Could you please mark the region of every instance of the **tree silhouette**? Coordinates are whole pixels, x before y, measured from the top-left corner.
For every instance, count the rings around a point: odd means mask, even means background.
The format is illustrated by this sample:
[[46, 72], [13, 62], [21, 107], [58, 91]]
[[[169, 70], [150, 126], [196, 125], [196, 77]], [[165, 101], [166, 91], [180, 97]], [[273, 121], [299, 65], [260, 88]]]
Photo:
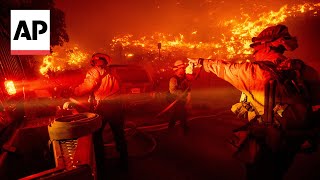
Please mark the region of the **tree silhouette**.
[[[64, 42], [68, 42], [69, 38], [66, 31], [65, 16], [64, 12], [57, 8], [55, 8], [54, 0], [0, 0], [0, 41], [3, 41], [9, 48], [10, 38], [10, 10], [50, 10], [50, 42], [51, 50], [55, 46], [62, 46]], [[40, 65], [38, 61], [33, 56], [25, 55], [23, 56], [15, 56], [15, 60], [16, 60], [18, 64], [22, 64], [21, 71], [28, 72], [27, 74], [23, 73], [25, 78], [36, 78], [39, 74], [39, 69], [38, 71]], [[1, 61], [5, 61], [9, 59], [1, 59]], [[7, 54], [4, 56], [8, 57]]]

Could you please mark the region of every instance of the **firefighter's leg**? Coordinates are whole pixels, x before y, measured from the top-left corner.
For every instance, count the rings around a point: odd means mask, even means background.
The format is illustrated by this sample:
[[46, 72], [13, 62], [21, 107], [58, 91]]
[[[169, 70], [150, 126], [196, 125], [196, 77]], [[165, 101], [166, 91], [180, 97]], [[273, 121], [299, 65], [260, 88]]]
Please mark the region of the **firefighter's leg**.
[[259, 157], [256, 161], [251, 164], [247, 164], [246, 169], [247, 167], [247, 179], [251, 180], [256, 179], [270, 179], [281, 180], [293, 162], [295, 156], [297, 152], [297, 150], [299, 146], [295, 143], [291, 144], [291, 146], [289, 142], [289, 147], [278, 152], [272, 152], [272, 150], [265, 145], [264, 144], [260, 146], [261, 153]]
[[180, 118], [179, 118], [181, 123], [181, 127], [183, 128], [184, 135], [187, 135], [189, 131], [189, 128], [187, 120], [187, 112], [185, 106], [183, 105], [180, 109]]
[[275, 154], [275, 159], [274, 166], [276, 167], [275, 170], [275, 176], [281, 178], [283, 177], [288, 170], [292, 164], [296, 155], [298, 152], [303, 141], [303, 139], [297, 138], [288, 138], [286, 142], [286, 148], [282, 151], [280, 152]]
[[169, 132], [172, 132], [174, 128], [178, 117], [178, 113], [176, 107], [172, 107], [174, 108], [169, 120], [168, 124], [168, 128]]
[[[274, 176], [273, 177], [274, 172], [273, 159], [274, 158], [272, 155], [271, 150], [265, 148], [267, 147], [264, 146], [260, 146], [260, 151], [258, 156], [254, 161], [254, 162], [246, 164], [246, 179], [249, 180], [255, 180], [259, 179], [264, 180], [268, 180], [273, 179], [271, 180], [276, 180]], [[247, 149], [250, 150], [250, 149], [251, 148]]]
[[125, 138], [124, 125], [124, 115], [121, 105], [118, 105], [118, 104], [114, 106], [118, 106], [114, 112], [113, 110], [113, 115], [110, 120], [110, 127], [112, 131], [116, 145], [117, 151], [119, 152], [120, 156], [121, 165], [124, 170], [127, 170], [128, 166], [128, 158], [127, 143]]
[[120, 155], [120, 159], [122, 168], [128, 169], [128, 160], [127, 143], [125, 137], [123, 121], [121, 122], [116, 122], [118, 123], [112, 122], [110, 120], [110, 125], [114, 138], [116, 145], [117, 151], [118, 151]]
[[104, 173], [105, 169], [104, 150], [103, 134], [103, 130], [105, 126], [107, 119], [103, 118], [103, 125], [98, 131], [94, 132], [93, 136], [93, 140], [95, 155], [96, 164], [97, 168], [97, 173], [98, 179], [106, 179], [103, 177], [105, 177]]
[[[250, 139], [256, 142], [254, 143], [249, 143], [247, 147], [245, 149], [246, 152], [243, 153], [243, 158], [241, 159], [244, 159], [246, 163], [246, 179], [249, 180], [255, 180], [259, 179], [264, 180], [272, 180], [276, 179], [274, 175], [275, 168], [274, 165], [274, 156], [270, 148], [268, 148], [266, 144], [264, 139], [260, 139], [254, 138], [255, 139]], [[259, 151], [254, 151], [254, 150], [258, 150]]]

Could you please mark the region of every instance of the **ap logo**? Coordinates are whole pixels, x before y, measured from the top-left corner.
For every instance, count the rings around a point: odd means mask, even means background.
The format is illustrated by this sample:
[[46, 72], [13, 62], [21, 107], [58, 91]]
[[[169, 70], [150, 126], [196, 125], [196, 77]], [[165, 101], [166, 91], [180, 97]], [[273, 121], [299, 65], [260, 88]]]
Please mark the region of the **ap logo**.
[[44, 55], [50, 53], [50, 10], [11, 10], [11, 55]]

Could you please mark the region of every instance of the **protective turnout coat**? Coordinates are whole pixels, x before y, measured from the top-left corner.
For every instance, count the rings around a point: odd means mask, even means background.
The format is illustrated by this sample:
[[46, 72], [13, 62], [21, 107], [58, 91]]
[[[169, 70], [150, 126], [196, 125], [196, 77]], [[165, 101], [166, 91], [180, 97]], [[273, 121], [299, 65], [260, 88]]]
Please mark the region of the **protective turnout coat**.
[[[257, 112], [260, 116], [264, 114], [264, 93], [265, 85], [272, 77], [272, 73], [264, 69], [261, 64], [257, 63], [252, 63], [248, 62], [244, 63], [234, 63], [221, 60], [204, 60], [203, 64], [205, 72], [211, 72], [217, 75], [218, 77], [223, 79], [230, 83], [239, 90], [246, 94], [247, 100], [253, 107], [256, 111], [249, 112], [248, 117], [249, 121], [253, 119]], [[312, 105], [320, 104], [320, 82], [318, 73], [314, 69], [307, 65], [305, 65], [303, 69], [301, 74], [302, 78], [306, 83], [309, 87]]]
[[110, 73], [109, 69], [98, 67], [92, 67], [87, 73], [83, 83], [81, 84], [76, 88], [75, 89], [74, 94], [78, 96], [81, 95], [89, 93], [93, 91], [96, 100], [99, 101], [111, 98], [120, 93], [120, 89], [119, 82], [115, 76]]
[[186, 103], [187, 107], [189, 105], [190, 107], [191, 103], [191, 98], [190, 85], [190, 81], [194, 80], [192, 75], [186, 75], [185, 77], [181, 78], [180, 78], [176, 76], [171, 77], [169, 83], [169, 91], [171, 95], [173, 100], [180, 96], [182, 96], [180, 100]]

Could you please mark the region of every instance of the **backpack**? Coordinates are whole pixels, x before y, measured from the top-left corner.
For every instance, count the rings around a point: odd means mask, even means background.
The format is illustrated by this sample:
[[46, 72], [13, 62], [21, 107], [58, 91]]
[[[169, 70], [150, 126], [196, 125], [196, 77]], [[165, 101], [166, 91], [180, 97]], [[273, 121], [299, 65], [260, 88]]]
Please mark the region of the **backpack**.
[[306, 84], [301, 77], [301, 73], [303, 69], [305, 64], [301, 60], [297, 59], [289, 59], [276, 66], [264, 63], [262, 66], [272, 72], [274, 78], [266, 85], [265, 100], [265, 115], [264, 119], [267, 123], [271, 123], [278, 126], [287, 133], [290, 133], [290, 131], [301, 130], [305, 130], [309, 129], [312, 124], [312, 120], [311, 116], [312, 112], [312, 107], [310, 103], [310, 95], [308, 88]]
[[312, 130], [313, 121], [312, 116], [312, 107], [310, 103], [310, 98], [308, 88], [305, 82], [302, 80], [301, 73], [304, 67], [304, 63], [300, 60], [296, 59], [289, 59], [277, 66], [270, 62], [254, 62], [260, 65], [260, 67], [272, 73], [273, 77], [266, 85], [265, 90], [265, 97], [263, 122], [259, 122], [258, 120], [253, 120], [241, 127], [234, 130], [233, 136], [227, 140], [232, 146], [234, 150], [233, 157], [241, 161], [248, 163], [254, 162], [261, 154], [261, 147], [256, 143], [263, 139], [266, 145], [274, 152], [281, 150], [285, 145], [286, 137], [293, 137], [299, 142], [312, 138], [308, 133]]
[[278, 65], [276, 65], [269, 61], [259, 61], [254, 64], [258, 64], [262, 69], [271, 73], [271, 79], [266, 83], [265, 90], [265, 94], [263, 122], [267, 124], [271, 124], [276, 126], [281, 127], [282, 130], [286, 131], [307, 129], [310, 128], [312, 120], [311, 116], [312, 114], [312, 110], [311, 99], [308, 86], [305, 82], [301, 76], [303, 70], [305, 65], [302, 60], [296, 59], [288, 59]]

